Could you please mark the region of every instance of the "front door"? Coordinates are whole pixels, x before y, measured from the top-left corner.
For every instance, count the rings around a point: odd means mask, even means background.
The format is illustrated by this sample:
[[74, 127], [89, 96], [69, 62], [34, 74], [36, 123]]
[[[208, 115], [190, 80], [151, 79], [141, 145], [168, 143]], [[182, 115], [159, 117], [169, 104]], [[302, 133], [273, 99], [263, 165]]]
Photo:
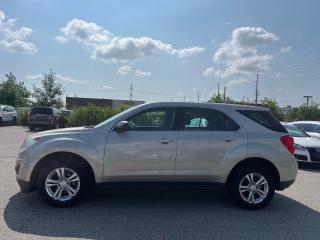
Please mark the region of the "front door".
[[177, 148], [178, 132], [173, 130], [173, 123], [175, 116], [175, 108], [154, 108], [145, 110], [132, 116], [127, 119], [122, 119], [129, 122], [129, 128], [127, 131], [119, 132], [112, 130], [109, 135], [107, 140], [105, 161], [105, 165], [104, 169], [106, 181], [172, 181], [174, 177], [176, 152]]

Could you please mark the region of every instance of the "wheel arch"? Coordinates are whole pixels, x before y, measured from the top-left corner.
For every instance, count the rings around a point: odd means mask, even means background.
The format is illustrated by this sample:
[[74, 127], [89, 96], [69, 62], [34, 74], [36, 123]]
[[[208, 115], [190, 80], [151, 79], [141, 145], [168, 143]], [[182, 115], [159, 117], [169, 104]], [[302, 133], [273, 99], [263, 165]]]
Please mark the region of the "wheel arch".
[[37, 181], [39, 174], [41, 170], [47, 163], [53, 159], [51, 158], [55, 158], [62, 159], [60, 158], [70, 157], [70, 161], [76, 161], [81, 164], [84, 168], [88, 170], [90, 178], [90, 182], [91, 180], [94, 185], [96, 182], [96, 180], [94, 172], [92, 167], [86, 159], [79, 155], [71, 152], [55, 152], [47, 155], [40, 159], [36, 164], [32, 171], [30, 179], [30, 185], [32, 189], [36, 189], [37, 187]]
[[228, 176], [227, 181], [227, 186], [229, 186], [230, 181], [238, 169], [248, 166], [262, 166], [269, 170], [273, 177], [275, 181], [275, 187], [278, 191], [280, 183], [280, 175], [278, 170], [274, 164], [270, 161], [266, 159], [262, 158], [255, 157], [253, 158], [248, 158], [241, 161], [236, 164], [232, 169]]

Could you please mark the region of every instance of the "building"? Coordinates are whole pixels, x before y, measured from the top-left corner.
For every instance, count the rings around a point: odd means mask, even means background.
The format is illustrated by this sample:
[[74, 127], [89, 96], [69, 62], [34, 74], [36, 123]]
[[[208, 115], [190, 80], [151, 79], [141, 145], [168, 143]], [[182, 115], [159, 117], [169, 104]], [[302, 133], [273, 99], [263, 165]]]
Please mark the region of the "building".
[[146, 103], [143, 101], [138, 101], [134, 100], [130, 101], [131, 100], [110, 99], [87, 98], [71, 97], [66, 97], [66, 108], [68, 109], [72, 109], [76, 107], [82, 106], [86, 106], [90, 104], [99, 107], [110, 107], [114, 108], [120, 105], [130, 105], [135, 106], [140, 105]]

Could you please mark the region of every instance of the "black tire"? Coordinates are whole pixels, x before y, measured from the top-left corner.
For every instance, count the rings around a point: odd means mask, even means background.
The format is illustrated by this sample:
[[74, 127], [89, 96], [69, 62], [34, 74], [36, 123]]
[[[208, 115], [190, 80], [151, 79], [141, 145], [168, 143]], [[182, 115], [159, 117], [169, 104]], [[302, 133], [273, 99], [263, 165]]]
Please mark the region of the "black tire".
[[[275, 181], [273, 175], [265, 168], [257, 166], [247, 166], [238, 169], [233, 175], [228, 183], [228, 187], [232, 197], [239, 206], [246, 209], [252, 210], [256, 210], [261, 209], [267, 206], [273, 198], [275, 190]], [[255, 173], [254, 178], [258, 179], [259, 175], [263, 176], [267, 183], [268, 187], [264, 186], [260, 186], [268, 189], [267, 193], [265, 198], [259, 202], [254, 203], [250, 203], [244, 199], [241, 195], [240, 191], [240, 184], [243, 179], [250, 173]], [[248, 193], [243, 193], [242, 195], [250, 194], [250, 190], [248, 190]], [[254, 196], [260, 196], [257, 192]], [[241, 183], [243, 183], [248, 180], [245, 180]]]
[[[75, 205], [79, 201], [81, 197], [90, 187], [92, 183], [89, 173], [85, 168], [75, 157], [66, 155], [59, 155], [47, 160], [48, 164], [45, 164], [43, 169], [41, 169], [38, 179], [37, 184], [37, 189], [39, 194], [43, 200], [47, 203], [52, 206], [59, 207], [70, 207]], [[45, 185], [47, 177], [54, 171], [59, 168], [70, 169], [76, 173], [79, 177], [80, 180], [78, 192], [70, 199], [64, 201], [55, 199], [51, 196], [49, 194], [47, 190]]]
[[17, 118], [15, 116], [12, 121], [12, 125], [17, 125]]

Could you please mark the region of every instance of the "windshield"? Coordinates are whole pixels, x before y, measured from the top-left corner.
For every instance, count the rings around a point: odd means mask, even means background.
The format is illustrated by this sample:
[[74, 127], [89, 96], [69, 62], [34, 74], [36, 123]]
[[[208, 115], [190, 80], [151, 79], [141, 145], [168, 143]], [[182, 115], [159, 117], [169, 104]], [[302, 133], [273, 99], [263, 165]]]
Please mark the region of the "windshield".
[[284, 126], [289, 133], [292, 137], [310, 137], [307, 134], [300, 130], [295, 126], [293, 125], [287, 125], [289, 124], [285, 125]]

